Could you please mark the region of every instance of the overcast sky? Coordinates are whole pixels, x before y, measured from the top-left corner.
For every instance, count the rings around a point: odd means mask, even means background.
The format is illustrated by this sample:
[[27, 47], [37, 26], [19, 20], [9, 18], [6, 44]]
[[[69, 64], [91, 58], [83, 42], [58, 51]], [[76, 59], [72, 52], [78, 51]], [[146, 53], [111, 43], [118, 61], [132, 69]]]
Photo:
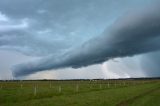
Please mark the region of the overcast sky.
[[13, 77], [17, 79], [58, 79], [101, 78], [118, 78], [141, 77], [160, 77], [160, 42], [159, 44], [160, 36], [160, 10], [159, 6], [160, 2], [157, 0], [13, 0], [0, 0], [0, 79], [12, 79]]

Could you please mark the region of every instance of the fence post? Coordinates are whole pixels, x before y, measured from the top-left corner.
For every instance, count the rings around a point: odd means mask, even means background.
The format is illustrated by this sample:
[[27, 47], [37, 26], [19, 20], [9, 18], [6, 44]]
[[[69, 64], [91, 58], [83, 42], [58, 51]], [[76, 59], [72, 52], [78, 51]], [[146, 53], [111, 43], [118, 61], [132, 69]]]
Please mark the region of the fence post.
[[21, 90], [23, 86], [21, 83]]
[[36, 96], [37, 92], [37, 88], [35, 84], [34, 89], [34, 96]]
[[59, 88], [59, 93], [61, 93], [61, 89], [62, 90], [60, 85]]
[[100, 83], [100, 89], [102, 89], [102, 85]]
[[79, 85], [77, 83], [76, 88], [76, 92], [80, 91], [79, 90]]

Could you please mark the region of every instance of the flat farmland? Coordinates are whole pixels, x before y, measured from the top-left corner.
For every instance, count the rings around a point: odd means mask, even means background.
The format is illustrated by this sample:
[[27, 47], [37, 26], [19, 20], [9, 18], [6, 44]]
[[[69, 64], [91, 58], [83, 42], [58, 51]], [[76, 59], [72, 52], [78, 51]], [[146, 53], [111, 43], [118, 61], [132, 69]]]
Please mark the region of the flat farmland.
[[160, 80], [156, 79], [136, 80], [130, 79], [126, 79], [128, 80], [65, 80], [61, 80], [57, 81], [53, 80], [49, 81], [46, 80], [42, 81], [2, 81], [0, 83], [0, 106], [160, 106]]

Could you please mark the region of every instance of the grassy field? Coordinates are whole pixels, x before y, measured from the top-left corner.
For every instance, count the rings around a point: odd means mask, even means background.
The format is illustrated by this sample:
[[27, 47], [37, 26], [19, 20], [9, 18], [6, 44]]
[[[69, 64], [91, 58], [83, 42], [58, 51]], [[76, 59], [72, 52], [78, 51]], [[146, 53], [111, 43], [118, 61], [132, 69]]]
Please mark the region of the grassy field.
[[85, 81], [28, 81], [0, 82], [0, 106], [160, 106], [160, 80], [91, 80], [87, 80]]

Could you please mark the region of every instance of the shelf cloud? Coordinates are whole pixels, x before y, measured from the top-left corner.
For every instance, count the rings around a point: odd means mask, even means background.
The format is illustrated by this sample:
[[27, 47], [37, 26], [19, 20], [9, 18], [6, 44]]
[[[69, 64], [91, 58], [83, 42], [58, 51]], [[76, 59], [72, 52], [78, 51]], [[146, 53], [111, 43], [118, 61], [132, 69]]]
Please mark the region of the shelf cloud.
[[[107, 27], [103, 33], [98, 36], [87, 41], [83, 44], [75, 48], [69, 49], [66, 52], [57, 54], [57, 55], [51, 53], [55, 50], [53, 49], [49, 49], [49, 54], [48, 56], [44, 56], [40, 59], [35, 60], [30, 62], [19, 64], [13, 67], [12, 69], [15, 77], [28, 75], [37, 72], [47, 70], [65, 68], [70, 67], [74, 68], [78, 68], [96, 64], [100, 64], [111, 59], [117, 58], [121, 58], [131, 56], [142, 54], [150, 52], [154, 52], [160, 50], [160, 13], [159, 15], [160, 8], [157, 6], [152, 6], [152, 7], [134, 10], [135, 11], [130, 11], [122, 15], [108, 27]], [[52, 45], [50, 45], [49, 48], [52, 48]], [[39, 43], [35, 44], [38, 45]], [[45, 12], [40, 12], [43, 13]]]

